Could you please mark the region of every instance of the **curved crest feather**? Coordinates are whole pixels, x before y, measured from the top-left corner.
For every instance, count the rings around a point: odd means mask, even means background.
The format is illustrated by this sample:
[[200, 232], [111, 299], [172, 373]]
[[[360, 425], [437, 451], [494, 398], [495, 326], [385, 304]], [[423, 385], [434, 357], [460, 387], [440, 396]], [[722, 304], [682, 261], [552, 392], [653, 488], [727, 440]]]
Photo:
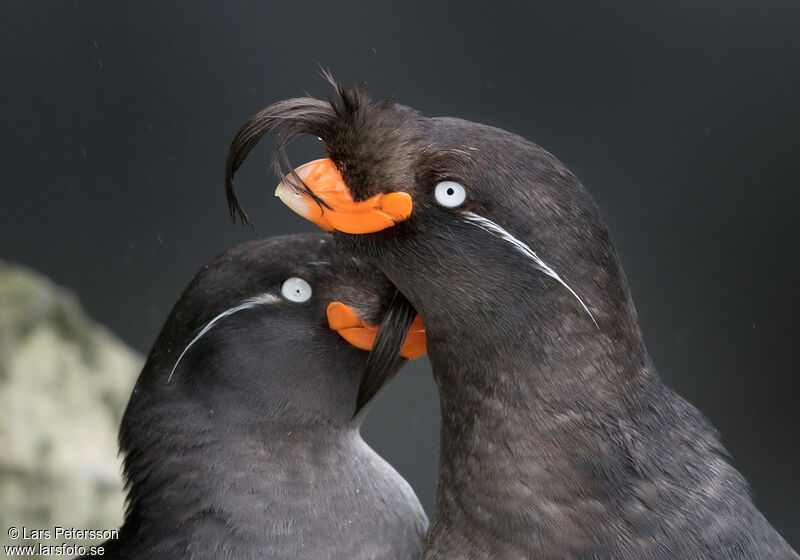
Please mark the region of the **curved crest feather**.
[[308, 134], [316, 136], [325, 141], [332, 136], [339, 121], [351, 119], [370, 103], [367, 93], [357, 84], [345, 87], [336, 82], [329, 70], [321, 69], [322, 77], [335, 89], [335, 95], [324, 101], [310, 96], [283, 100], [272, 104], [252, 116], [238, 131], [229, 148], [226, 162], [225, 179], [226, 196], [231, 217], [235, 222], [238, 218], [243, 224], [252, 225], [235, 192], [234, 179], [236, 173], [252, 150], [266, 134], [276, 130], [276, 136], [273, 154], [272, 167], [281, 180], [291, 175], [293, 184], [321, 206], [329, 207], [325, 202], [315, 195], [307, 185], [292, 171], [286, 151], [288, 144], [297, 137]]

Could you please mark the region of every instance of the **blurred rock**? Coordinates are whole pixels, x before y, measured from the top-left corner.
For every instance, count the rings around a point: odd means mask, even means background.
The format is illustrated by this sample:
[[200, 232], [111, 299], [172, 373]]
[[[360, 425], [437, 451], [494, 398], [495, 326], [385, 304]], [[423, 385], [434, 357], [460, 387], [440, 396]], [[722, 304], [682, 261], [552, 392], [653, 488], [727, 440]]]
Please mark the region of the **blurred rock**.
[[[123, 344], [107, 330], [87, 317], [75, 297], [38, 274], [0, 261], [0, 544], [36, 545], [36, 540], [9, 540], [8, 527], [53, 530], [54, 525], [84, 529], [117, 529], [123, 518], [123, 496], [116, 437], [122, 413], [143, 362], [141, 356]], [[41, 541], [50, 545], [61, 544], [52, 539]]]

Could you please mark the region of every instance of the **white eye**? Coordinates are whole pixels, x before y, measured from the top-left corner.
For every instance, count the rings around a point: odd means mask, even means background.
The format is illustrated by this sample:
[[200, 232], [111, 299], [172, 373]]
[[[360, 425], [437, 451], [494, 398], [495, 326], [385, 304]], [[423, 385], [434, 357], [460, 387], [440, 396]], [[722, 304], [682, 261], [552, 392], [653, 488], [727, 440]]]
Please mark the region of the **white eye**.
[[312, 294], [312, 288], [304, 279], [293, 277], [284, 281], [281, 287], [281, 292], [284, 298], [290, 301], [300, 303], [309, 300]]
[[443, 181], [436, 185], [434, 194], [437, 202], [444, 207], [452, 208], [460, 206], [465, 201], [466, 195], [466, 191], [461, 184], [451, 181]]

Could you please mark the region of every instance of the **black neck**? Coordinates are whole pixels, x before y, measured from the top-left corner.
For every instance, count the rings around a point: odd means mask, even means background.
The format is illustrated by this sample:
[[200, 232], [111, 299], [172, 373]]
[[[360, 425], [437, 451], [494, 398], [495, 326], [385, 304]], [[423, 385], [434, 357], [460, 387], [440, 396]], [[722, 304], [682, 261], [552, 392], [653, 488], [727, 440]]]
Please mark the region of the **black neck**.
[[[185, 553], [186, 542], [207, 539], [209, 546], [218, 546], [227, 539], [257, 543], [269, 535], [265, 529], [271, 521], [265, 510], [276, 516], [291, 510], [291, 498], [278, 488], [282, 485], [304, 489], [294, 478], [305, 476], [303, 469], [322, 477], [334, 478], [338, 474], [329, 471], [342, 467], [340, 456], [360, 441], [357, 424], [341, 425], [323, 422], [314, 424], [278, 422], [238, 408], [235, 402], [225, 409], [214, 407], [202, 402], [171, 398], [169, 389], [156, 396], [133, 395], [123, 420], [120, 439], [125, 458], [125, 472], [129, 487], [127, 515], [120, 537], [128, 542], [151, 541], [156, 549], [164, 543], [174, 543], [178, 556]], [[272, 505], [276, 495], [283, 495], [287, 503]], [[297, 499], [305, 499], [301, 492]]]
[[[544, 339], [538, 329], [516, 340], [505, 336], [499, 349], [484, 341], [480, 358], [464, 359], [433, 344], [430, 348], [431, 359], [440, 394], [442, 415], [442, 441], [441, 464], [446, 473], [453, 468], [453, 477], [444, 476], [443, 483], [456, 482], [471, 487], [487, 480], [481, 471], [476, 471], [472, 481], [469, 470], [462, 470], [463, 462], [478, 456], [483, 467], [501, 474], [509, 467], [508, 476], [530, 489], [540, 487], [543, 493], [554, 477], [580, 481], [581, 493], [593, 494], [592, 478], [585, 476], [593, 469], [592, 458], [578, 455], [589, 449], [599, 453], [604, 436], [602, 425], [619, 420], [636, 423], [643, 409], [665, 391], [640, 341], [613, 342], [599, 329], [587, 326], [586, 330], [570, 335], [551, 330]], [[475, 491], [484, 496], [492, 493], [476, 487]], [[599, 462], [607, 459], [605, 452], [597, 456]], [[527, 473], [526, 466], [538, 466]]]
[[[647, 557], [639, 550], [631, 557], [618, 548], [620, 527], [645, 543], [653, 526], [679, 526], [692, 506], [695, 526], [706, 526], [719, 509], [728, 509], [734, 518], [763, 522], [752, 504], [741, 476], [728, 464], [715, 432], [695, 409], [663, 385], [649, 359], [636, 327], [625, 312], [622, 316], [599, 313], [599, 328], [588, 322], [569, 325], [525, 322], [525, 328], [496, 339], [470, 340], [463, 345], [441, 344], [435, 331], [429, 351], [440, 394], [442, 419], [439, 485], [426, 558], [437, 558], [436, 549], [487, 549], [476, 557], [560, 557], [555, 551], [571, 550], [570, 554], [620, 558]], [[691, 556], [703, 544], [683, 539]], [[731, 539], [732, 526], [719, 528], [719, 538]], [[480, 355], [463, 353], [475, 345]], [[664, 542], [673, 542], [681, 536], [669, 535]]]

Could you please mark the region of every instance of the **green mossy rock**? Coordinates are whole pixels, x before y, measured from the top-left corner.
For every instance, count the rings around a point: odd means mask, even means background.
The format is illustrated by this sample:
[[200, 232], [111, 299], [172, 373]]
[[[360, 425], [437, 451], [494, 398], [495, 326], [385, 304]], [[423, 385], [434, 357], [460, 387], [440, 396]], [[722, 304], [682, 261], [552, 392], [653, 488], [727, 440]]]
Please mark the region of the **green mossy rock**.
[[[122, 413], [143, 362], [142, 357], [114, 337], [109, 331], [88, 318], [73, 295], [32, 271], [0, 262], [0, 544], [35, 545], [37, 540], [10, 540], [8, 527], [52, 530], [56, 526], [81, 529], [117, 529], [122, 521], [124, 499], [116, 439]], [[49, 545], [61, 544], [52, 539], [41, 541]]]

